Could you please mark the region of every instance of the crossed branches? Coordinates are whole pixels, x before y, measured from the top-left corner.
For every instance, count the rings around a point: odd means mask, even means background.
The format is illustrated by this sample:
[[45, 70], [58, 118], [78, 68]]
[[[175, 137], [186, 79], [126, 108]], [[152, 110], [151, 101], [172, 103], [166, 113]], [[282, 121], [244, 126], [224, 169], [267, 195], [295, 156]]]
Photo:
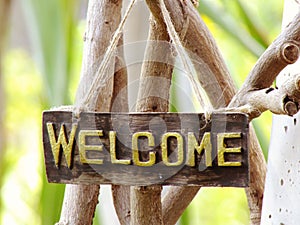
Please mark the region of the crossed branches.
[[[300, 76], [291, 77], [288, 82], [279, 87], [271, 87], [276, 77], [283, 68], [297, 60], [299, 56], [300, 36], [300, 13], [295, 17], [293, 21], [270, 46], [259, 59], [249, 75], [241, 89], [237, 92], [232, 79], [214, 40], [208, 29], [190, 0], [145, 0], [151, 12], [149, 40], [171, 41], [170, 34], [162, 12], [162, 2], [166, 8], [183, 47], [188, 50], [191, 60], [195, 62], [200, 60], [204, 63], [194, 65], [197, 72], [197, 78], [206, 92], [215, 110], [246, 112], [251, 119], [259, 116], [263, 111], [270, 110], [274, 113], [292, 115], [298, 112], [299, 108], [300, 86]], [[150, 222], [154, 224], [175, 224], [181, 214], [197, 193], [200, 187], [171, 187], [162, 202], [160, 198], [161, 186], [147, 187], [133, 187], [130, 192], [129, 187], [113, 186], [113, 192], [117, 213], [122, 224], [146, 224]], [[106, 53], [102, 46], [108, 46], [112, 32], [97, 33], [97, 27], [101, 29], [110, 24], [109, 30], [115, 30], [121, 15], [120, 5], [121, 1], [112, 1], [106, 0], [102, 1], [90, 0], [89, 4], [88, 21], [89, 26], [86, 34], [86, 38], [82, 76], [86, 82], [91, 81], [90, 77], [94, 75], [96, 69], [89, 66], [98, 63], [99, 55]], [[265, 161], [253, 130], [250, 133], [250, 163], [251, 167], [250, 178], [250, 187], [246, 189], [251, 215], [252, 224], [259, 224], [261, 212], [266, 168]], [[143, 91], [156, 88], [151, 83], [150, 77], [155, 75], [164, 74], [165, 78], [170, 81], [164, 88], [168, 93], [173, 67], [149, 62], [144, 62], [137, 107], [138, 111], [168, 111], [168, 102], [157, 99], [144, 99], [147, 94]], [[62, 218], [60, 224], [64, 224], [69, 218], [74, 217], [76, 221], [82, 221], [87, 215], [83, 213], [76, 214], [77, 210], [71, 207], [82, 207], [87, 200], [84, 195], [91, 196], [89, 200], [89, 212], [93, 212], [97, 203], [99, 187], [73, 186], [66, 192], [64, 209], [62, 213], [67, 212]], [[126, 75], [114, 74], [113, 79], [109, 81], [105, 90], [107, 95], [101, 97], [104, 91], [95, 90], [96, 95], [100, 96], [97, 109], [104, 107], [105, 111], [110, 110], [112, 98], [119, 88], [124, 86], [124, 78], [121, 83], [116, 79]], [[145, 54], [148, 58], [158, 52], [150, 46]], [[114, 63], [121, 62], [115, 58], [110, 71], [114, 71], [115, 67]], [[88, 213], [88, 221], [91, 221], [92, 213]], [[122, 204], [122, 199], [127, 199], [127, 205]], [[81, 87], [80, 92], [84, 92], [86, 87]], [[151, 205], [151, 211], [147, 210], [147, 205]], [[74, 200], [73, 206], [67, 205]], [[221, 102], [219, 96], [224, 96]]]

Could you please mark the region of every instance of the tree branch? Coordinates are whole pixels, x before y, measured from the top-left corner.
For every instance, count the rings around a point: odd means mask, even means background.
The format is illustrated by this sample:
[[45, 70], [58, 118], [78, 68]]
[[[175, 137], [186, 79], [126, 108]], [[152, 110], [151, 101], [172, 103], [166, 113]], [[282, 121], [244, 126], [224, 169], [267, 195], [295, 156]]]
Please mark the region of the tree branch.
[[299, 110], [300, 94], [300, 74], [295, 74], [297, 75], [290, 76], [290, 78], [278, 88], [268, 88], [252, 91], [246, 92], [243, 96], [243, 100], [245, 104], [238, 107], [227, 108], [220, 111], [232, 111], [237, 112], [237, 111], [245, 113], [249, 115], [249, 119], [251, 120], [261, 115], [262, 112], [269, 110], [275, 114], [280, 114], [292, 116], [296, 114]]
[[[111, 110], [113, 112], [128, 112], [128, 101], [127, 78], [127, 71], [126, 66], [124, 61], [123, 44], [123, 38], [121, 38], [118, 45], [118, 50], [117, 55], [115, 61], [115, 69], [113, 91], [112, 102], [113, 102]], [[114, 205], [119, 221], [121, 225], [126, 225], [130, 224], [130, 187], [121, 185], [112, 185], [112, 193]]]
[[162, 220], [161, 207], [161, 195], [162, 187], [158, 185], [148, 186], [143, 187], [133, 186], [131, 188], [131, 221], [130, 225], [158, 225], [163, 224]]
[[155, 19], [151, 15], [150, 22], [148, 42], [143, 65], [140, 79], [138, 96], [137, 101], [136, 111], [141, 112], [168, 112], [169, 108], [169, 91], [171, 83], [171, 78], [173, 70], [174, 57], [172, 51], [170, 44], [168, 43], [169, 37], [164, 23]]
[[162, 201], [162, 208], [164, 225], [175, 225], [179, 218], [198, 192], [200, 188], [199, 186], [179, 186], [177, 187], [171, 187], [169, 191], [167, 192]]
[[[229, 108], [241, 107], [242, 106], [249, 105], [249, 99], [257, 97], [268, 98], [272, 98], [273, 92], [268, 92], [270, 95], [263, 97], [262, 92], [256, 93], [254, 92], [270, 87], [281, 70], [290, 64], [292, 64], [297, 61], [300, 53], [299, 46], [300, 48], [300, 11], [292, 21], [268, 48], [259, 59], [248, 76], [242, 87], [229, 104]], [[294, 109], [290, 108], [291, 104], [286, 105], [285, 100], [280, 102], [272, 102], [267, 106], [263, 106], [259, 100], [259, 98], [257, 98], [257, 105], [254, 100], [249, 107], [250, 111], [249, 113], [251, 118], [257, 117], [262, 112], [268, 109], [276, 113], [294, 115]], [[286, 84], [287, 86], [283, 85], [279, 91], [283, 95], [282, 90], [288, 91], [290, 87], [290, 84]], [[286, 96], [296, 101], [291, 101], [296, 105], [298, 105], [294, 96], [286, 92]], [[293, 91], [297, 91], [298, 85], [292, 87]], [[297, 78], [294, 78], [293, 82], [297, 82]], [[277, 107], [277, 111], [273, 109]]]
[[118, 185], [112, 185], [112, 192], [114, 205], [119, 221], [121, 225], [129, 225], [130, 223], [130, 198], [130, 186]]
[[[233, 81], [230, 75], [223, 59], [214, 39], [195, 8], [189, 1], [180, 0], [176, 1], [164, 0], [165, 4], [170, 14], [171, 19], [184, 47], [188, 53], [194, 64], [198, 77], [198, 79], [203, 88], [206, 92], [214, 108], [224, 107], [228, 104], [236, 92]], [[154, 0], [152, 1], [146, 1], [154, 17], [158, 20], [163, 20], [159, 5], [159, 0]], [[223, 99], [219, 97], [223, 95]]]
[[[150, 24], [148, 42], [141, 74], [139, 88], [136, 110], [143, 112], [167, 112], [169, 109], [169, 93], [173, 68], [173, 58], [170, 46], [168, 43], [169, 39], [165, 24], [161, 21], [154, 19], [151, 15], [150, 20]], [[148, 224], [163, 224], [162, 216], [161, 193], [162, 188], [159, 184], [154, 186], [144, 187], [131, 187], [131, 225]]]
[[[176, 1], [168, 0], [164, 1], [176, 30], [180, 36], [182, 44], [187, 50], [193, 62], [197, 72], [199, 81], [206, 92], [212, 104], [216, 108], [225, 107], [230, 101], [236, 92], [233, 81], [229, 74], [228, 70], [220, 53], [212, 36], [202, 20], [199, 14], [190, 2], [181, 0]], [[250, 174], [251, 186], [247, 190], [248, 199], [251, 210], [251, 220], [253, 224], [259, 224], [262, 201], [264, 181], [266, 171], [264, 157], [253, 131], [252, 130], [250, 142], [250, 166], [251, 170]], [[178, 219], [185, 208], [190, 202], [191, 198], [189, 194], [190, 187], [183, 187], [179, 188], [171, 187], [166, 199], [170, 199], [169, 202], [163, 202], [164, 208], [164, 212], [172, 212], [172, 220]], [[162, 20], [161, 12], [159, 7], [158, 0], [146, 1], [153, 15], [158, 20]], [[180, 195], [182, 204], [180, 208], [174, 207], [177, 204], [173, 201], [178, 199]], [[164, 221], [171, 219], [164, 217]], [[194, 195], [198, 192], [194, 190]]]
[[[84, 97], [89, 87], [93, 81], [93, 77], [97, 74], [98, 65], [99, 65], [109, 43], [113, 33], [119, 25], [122, 2], [121, 0], [116, 1], [104, 0], [100, 1], [94, 0], [90, 0], [89, 2], [87, 18], [87, 28], [84, 40], [85, 40], [81, 78], [80, 84], [78, 88], [75, 103], [75, 105], [79, 105]], [[67, 185], [64, 200], [60, 221], [58, 225], [69, 224], [75, 225], [78, 224], [92, 224], [96, 206], [98, 202], [99, 189], [99, 185]], [[106, 77], [107, 81], [105, 87], [100, 87], [100, 90], [94, 90], [97, 101], [90, 103], [86, 106], [87, 110], [107, 112], [111, 109], [113, 90], [113, 82], [114, 60], [111, 63], [108, 67], [108, 73], [106, 73]]]

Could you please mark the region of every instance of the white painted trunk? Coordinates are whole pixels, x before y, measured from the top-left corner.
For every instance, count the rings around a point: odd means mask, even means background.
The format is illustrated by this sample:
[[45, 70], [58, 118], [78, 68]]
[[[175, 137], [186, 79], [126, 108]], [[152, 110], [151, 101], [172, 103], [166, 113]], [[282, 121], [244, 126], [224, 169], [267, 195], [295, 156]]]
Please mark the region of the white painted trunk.
[[[296, 225], [300, 224], [300, 115], [299, 113], [293, 117], [273, 115], [273, 121], [271, 139], [269, 150], [268, 165], [263, 204], [262, 217], [261, 224], [266, 225], [272, 224], [281, 225]], [[287, 26], [299, 9], [299, 4], [294, 0], [285, 0], [285, 3], [283, 17], [283, 27]], [[279, 86], [291, 76], [300, 72], [300, 62], [299, 59], [296, 63], [285, 68], [277, 78], [277, 85]]]

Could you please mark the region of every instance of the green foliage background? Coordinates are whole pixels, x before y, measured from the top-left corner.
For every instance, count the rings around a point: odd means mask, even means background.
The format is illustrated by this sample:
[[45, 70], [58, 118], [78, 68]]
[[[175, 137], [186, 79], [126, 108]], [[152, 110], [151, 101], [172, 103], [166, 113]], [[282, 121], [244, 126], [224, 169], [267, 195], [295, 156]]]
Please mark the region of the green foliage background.
[[[61, 105], [72, 104], [79, 78], [82, 50], [82, 38], [84, 31], [84, 22], [78, 19], [78, 11], [82, 2], [66, 0], [23, 0], [21, 5], [26, 18], [28, 32], [32, 43], [33, 55], [24, 49], [6, 48], [2, 62], [4, 74], [2, 79], [4, 83], [5, 97], [4, 118], [1, 118], [1, 125], [5, 131], [6, 148], [0, 151], [1, 158], [0, 207], [0, 224], [53, 224], [58, 221], [64, 192], [64, 185], [48, 184], [45, 178], [44, 166], [41, 143], [41, 116], [42, 110]], [[215, 37], [237, 86], [240, 86], [256, 61], [261, 54], [280, 32], [283, 1], [279, 0], [252, 1], [236, 0], [201, 0], [199, 10], [204, 20]], [[231, 188], [202, 188], [198, 194], [179, 221], [181, 225], [249, 224], [249, 211], [245, 194], [243, 189]], [[254, 121], [255, 127], [266, 157], [271, 126], [271, 113], [266, 113]], [[98, 215], [95, 224], [100, 223], [102, 215]]]

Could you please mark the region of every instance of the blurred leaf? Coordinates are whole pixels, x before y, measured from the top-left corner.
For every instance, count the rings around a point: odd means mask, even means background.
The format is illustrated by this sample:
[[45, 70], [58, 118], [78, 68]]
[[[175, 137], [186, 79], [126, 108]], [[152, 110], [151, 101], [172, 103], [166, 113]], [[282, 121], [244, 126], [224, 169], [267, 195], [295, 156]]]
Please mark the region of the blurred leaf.
[[217, 24], [226, 32], [233, 37], [237, 41], [245, 48], [250, 52], [257, 57], [258, 57], [264, 52], [265, 48], [258, 42], [242, 27], [241, 27], [231, 15], [229, 11], [228, 13], [223, 6], [223, 9], [222, 7], [207, 0], [204, 0], [200, 2], [199, 11], [209, 17]]
[[28, 27], [31, 37], [32, 45], [37, 63], [43, 77], [44, 81], [46, 99], [51, 106], [58, 106], [64, 104], [70, 104], [70, 100], [68, 95], [68, 91], [72, 69], [72, 62], [74, 51], [74, 34], [77, 24], [75, 18], [76, 9], [77, 9], [79, 1], [57, 0], [53, 0], [49, 1], [45, 0], [24, 0], [22, 5], [26, 16]]
[[253, 37], [265, 48], [267, 48], [268, 47], [270, 43], [268, 41], [265, 33], [261, 31], [263, 30], [262, 29], [259, 23], [255, 20], [256, 18], [251, 12], [249, 9], [247, 9], [243, 1], [239, 0], [237, 0], [235, 1], [238, 7], [239, 11], [241, 15], [241, 18], [246, 26], [247, 26], [248, 30]]
[[38, 207], [40, 182], [37, 170], [40, 166], [39, 142], [36, 141], [39, 139], [39, 132], [41, 110], [38, 96], [41, 91], [41, 80], [39, 75], [35, 69], [34, 64], [29, 56], [24, 51], [17, 50], [10, 51], [5, 55], [4, 62], [4, 76], [6, 91], [6, 112], [4, 122], [5, 132], [7, 140], [7, 150], [5, 155], [6, 173], [4, 177], [4, 183], [2, 189], [2, 197], [5, 207], [4, 211], [3, 224], [22, 224], [26, 225], [28, 220], [35, 224], [40, 224], [40, 220]]
[[[26, 17], [34, 54], [39, 69], [43, 79], [44, 92], [42, 94], [42, 101], [43, 107], [48, 108], [55, 106], [66, 105], [71, 103], [70, 98], [70, 91], [71, 79], [74, 79], [74, 75], [79, 73], [74, 71], [74, 58], [79, 50], [74, 45], [76, 35], [77, 23], [76, 14], [79, 1], [59, 0], [23, 0], [22, 4]], [[49, 184], [46, 180], [46, 176], [43, 172], [42, 177], [42, 184], [40, 202], [40, 212], [43, 224], [53, 224], [59, 220], [63, 198], [64, 190], [65, 185]]]
[[46, 181], [46, 177], [43, 173], [42, 179], [43, 178], [42, 188], [40, 201], [41, 219], [43, 225], [52, 225], [59, 221], [62, 206], [64, 195], [65, 185], [59, 184], [49, 184], [47, 180]]
[[249, 223], [249, 211], [246, 197], [243, 188], [201, 188], [199, 192], [188, 208], [184, 213], [182, 220], [180, 220], [181, 225], [222, 225], [226, 224], [235, 225], [245, 225]]

